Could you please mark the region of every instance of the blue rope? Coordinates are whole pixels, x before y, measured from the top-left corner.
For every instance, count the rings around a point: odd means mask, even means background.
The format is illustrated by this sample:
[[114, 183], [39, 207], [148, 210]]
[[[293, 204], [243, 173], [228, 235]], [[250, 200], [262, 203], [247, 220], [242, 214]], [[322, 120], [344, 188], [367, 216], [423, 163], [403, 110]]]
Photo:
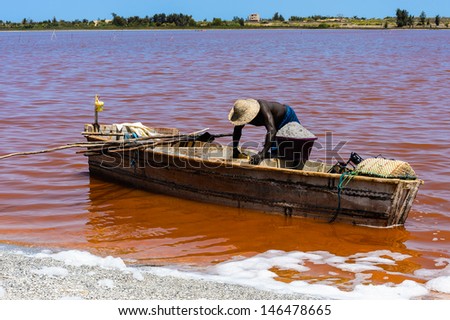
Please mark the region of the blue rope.
[[131, 133], [131, 134], [127, 132], [125, 132], [124, 136], [124, 140], [135, 139], [139, 137], [135, 132]]

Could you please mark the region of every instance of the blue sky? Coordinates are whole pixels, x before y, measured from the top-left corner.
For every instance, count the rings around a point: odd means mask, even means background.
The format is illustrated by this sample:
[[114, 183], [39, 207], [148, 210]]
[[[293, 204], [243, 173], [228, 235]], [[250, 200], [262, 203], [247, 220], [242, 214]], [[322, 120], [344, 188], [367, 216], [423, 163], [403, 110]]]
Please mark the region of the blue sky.
[[275, 12], [279, 12], [287, 19], [291, 16], [301, 16], [322, 15], [335, 16], [341, 14], [345, 16], [356, 16], [369, 18], [374, 17], [382, 18], [386, 16], [394, 16], [397, 8], [406, 9], [411, 14], [417, 16], [424, 10], [428, 17], [441, 16], [450, 16], [450, 0], [0, 0], [0, 20], [20, 22], [24, 18], [40, 21], [54, 18], [67, 20], [84, 19], [110, 19], [113, 12], [124, 17], [135, 16], [145, 17], [147, 15], [151, 16], [156, 13], [180, 13], [192, 15], [195, 20], [211, 20], [215, 17], [230, 20], [235, 16], [246, 17], [251, 13], [258, 13], [264, 18], [271, 18]]

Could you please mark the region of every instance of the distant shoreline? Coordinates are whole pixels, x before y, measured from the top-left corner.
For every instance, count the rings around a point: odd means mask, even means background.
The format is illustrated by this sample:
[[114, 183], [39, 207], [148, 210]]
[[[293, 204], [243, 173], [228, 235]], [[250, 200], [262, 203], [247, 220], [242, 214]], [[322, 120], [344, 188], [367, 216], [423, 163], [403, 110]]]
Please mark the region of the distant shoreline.
[[395, 31], [408, 31], [421, 30], [425, 31], [436, 30], [450, 30], [450, 28], [393, 28], [371, 27], [324, 28], [311, 28], [289, 27], [261, 27], [257, 28], [99, 28], [93, 29], [87, 28], [83, 29], [79, 28], [49, 29], [4, 29], [0, 28], [0, 32], [41, 32], [92, 32], [131, 31], [129, 32], [138, 31], [188, 31], [195, 32], [218, 31], [229, 31], [231, 30], [242, 31], [249, 30], [247, 31], [258, 30], [264, 31], [277, 30], [326, 30], [330, 31], [335, 30], [335, 31], [354, 30], [370, 30], [374, 31], [378, 30]]
[[395, 30], [413, 30], [417, 29], [434, 30], [450, 30], [450, 18], [441, 18], [441, 22], [438, 26], [434, 23], [422, 24], [416, 24], [412, 27], [398, 27], [394, 18], [384, 19], [356, 20], [349, 21], [345, 19], [341, 21], [333, 20], [319, 20], [311, 22], [260, 22], [256, 23], [246, 22], [243, 26], [225, 22], [221, 25], [213, 25], [209, 23], [198, 23], [194, 25], [186, 26], [177, 26], [172, 24], [154, 25], [117, 26], [107, 22], [103, 22], [97, 25], [90, 22], [76, 24], [72, 22], [67, 22], [63, 21], [55, 24], [31, 22], [27, 24], [21, 23], [5, 23], [0, 20], [0, 31], [51, 31], [55, 30], [59, 31], [68, 30], [98, 31], [103, 30], [107, 31], [122, 30], [223, 30], [265, 30], [288, 29], [314, 30], [318, 29], [339, 30], [378, 30], [382, 29]]
[[263, 17], [258, 13], [251, 13], [246, 18], [235, 16], [230, 20], [215, 17], [210, 20], [195, 20], [192, 15], [180, 13], [157, 13], [143, 17], [137, 16], [124, 17], [113, 12], [111, 19], [99, 19], [94, 20], [84, 19], [77, 19], [70, 21], [55, 18], [39, 21], [35, 21], [30, 18], [24, 18], [20, 21], [5, 21], [0, 18], [0, 30], [52, 30], [56, 29], [61, 30], [120, 30], [125, 29], [130, 30], [139, 29], [150, 30], [167, 29], [171, 30], [176, 29], [194, 29], [280, 29], [368, 29], [400, 29], [404, 28], [433, 29], [450, 29], [450, 17], [441, 17], [438, 13], [435, 17], [427, 16], [423, 10], [418, 18], [410, 14], [407, 10], [398, 8], [393, 16], [367, 18], [355, 16], [345, 16], [341, 14], [334, 16], [321, 15], [303, 16], [292, 15], [287, 19], [277, 11], [271, 18]]

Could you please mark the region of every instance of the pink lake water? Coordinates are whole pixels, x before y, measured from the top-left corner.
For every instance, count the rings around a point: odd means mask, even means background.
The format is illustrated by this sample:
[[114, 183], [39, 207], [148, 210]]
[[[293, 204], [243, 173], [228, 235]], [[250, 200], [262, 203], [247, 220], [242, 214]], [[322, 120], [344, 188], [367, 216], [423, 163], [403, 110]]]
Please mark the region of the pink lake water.
[[[376, 286], [406, 291], [410, 283], [428, 290], [422, 297], [447, 299], [450, 292], [450, 111], [449, 100], [450, 58], [450, 32], [417, 30], [209, 30], [205, 31], [1, 32], [0, 37], [0, 135], [3, 139], [0, 154], [44, 149], [83, 140], [80, 134], [85, 123], [93, 123], [93, 98], [97, 93], [105, 103], [105, 111], [99, 115], [101, 123], [141, 122], [149, 126], [176, 127], [187, 133], [208, 127], [210, 133], [227, 133], [233, 131], [226, 115], [237, 98], [260, 98], [289, 104], [294, 108], [303, 125], [319, 137], [310, 158], [331, 162], [347, 158], [352, 150], [364, 157], [380, 155], [409, 162], [424, 182], [405, 226], [385, 229], [326, 223], [188, 201], [135, 189], [88, 176], [87, 158], [73, 150], [0, 160], [0, 243], [27, 247], [84, 250], [102, 256], [115, 255], [134, 265], [155, 265], [210, 274], [236, 263], [256, 262], [250, 272], [271, 271], [274, 280], [287, 286], [303, 281], [309, 285], [322, 285], [345, 292], [355, 292], [358, 286]], [[264, 130], [246, 127], [242, 141], [264, 141]]]

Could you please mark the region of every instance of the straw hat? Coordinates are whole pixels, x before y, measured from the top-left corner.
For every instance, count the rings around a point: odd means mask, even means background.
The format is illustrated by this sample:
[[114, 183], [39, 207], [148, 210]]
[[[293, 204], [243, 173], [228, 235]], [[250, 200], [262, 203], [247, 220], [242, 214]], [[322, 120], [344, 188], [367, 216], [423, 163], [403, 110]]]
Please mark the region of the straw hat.
[[247, 124], [253, 120], [257, 115], [260, 109], [260, 106], [258, 101], [254, 99], [240, 99], [235, 101], [233, 108], [230, 111], [228, 118], [231, 123], [236, 126], [241, 126]]

